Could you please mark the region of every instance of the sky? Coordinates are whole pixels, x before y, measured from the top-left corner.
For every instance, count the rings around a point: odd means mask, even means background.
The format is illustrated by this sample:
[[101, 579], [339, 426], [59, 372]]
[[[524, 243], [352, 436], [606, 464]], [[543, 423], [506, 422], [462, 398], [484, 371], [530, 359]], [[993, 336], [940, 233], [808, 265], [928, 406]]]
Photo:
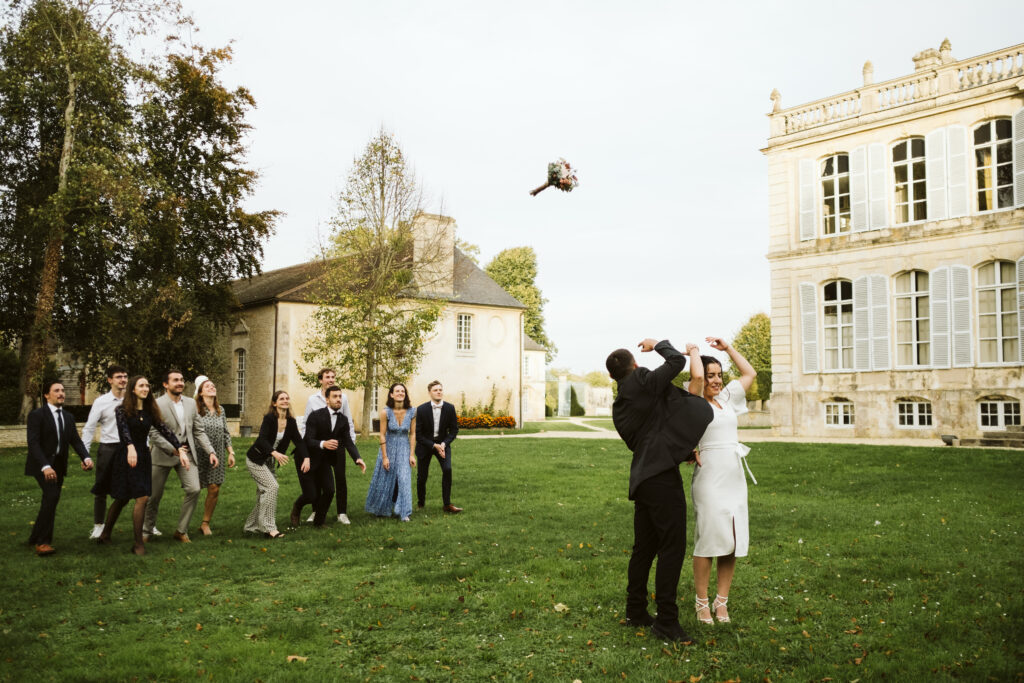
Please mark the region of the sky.
[[[455, 218], [460, 239], [480, 246], [482, 266], [505, 247], [530, 246], [537, 252], [546, 330], [559, 349], [553, 365], [580, 373], [603, 368], [607, 353], [649, 337], [671, 339], [679, 348], [710, 335], [731, 338], [753, 313], [769, 311], [766, 162], [759, 150], [767, 144], [771, 90], [779, 89], [784, 108], [858, 88], [865, 59], [874, 62], [875, 83], [913, 73], [912, 55], [949, 39], [957, 60], [1024, 42], [1024, 3], [999, 0], [975, 8], [964, 2], [698, 2], [611, 1], [515, 2], [379, 0], [348, 1], [184, 0], [197, 28], [190, 39], [209, 48], [232, 44], [234, 60], [222, 73], [226, 85], [247, 87], [255, 97], [248, 162], [262, 177], [248, 208], [285, 212], [265, 248], [264, 271], [310, 260], [324, 235], [353, 160], [381, 127], [396, 137], [428, 195], [427, 209]], [[581, 186], [569, 194], [550, 189], [533, 198], [527, 192], [544, 181], [547, 163], [563, 156], [577, 168]], [[658, 364], [645, 353], [641, 364]]]

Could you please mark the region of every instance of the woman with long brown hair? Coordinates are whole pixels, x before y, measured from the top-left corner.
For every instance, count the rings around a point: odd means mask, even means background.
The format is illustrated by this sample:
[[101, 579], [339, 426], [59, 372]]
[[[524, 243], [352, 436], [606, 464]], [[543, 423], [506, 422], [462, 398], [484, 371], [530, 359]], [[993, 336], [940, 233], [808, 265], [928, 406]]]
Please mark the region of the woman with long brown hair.
[[289, 445], [294, 444], [299, 454], [299, 459], [306, 457], [305, 445], [290, 409], [290, 396], [286, 391], [278, 390], [273, 393], [269, 408], [263, 419], [257, 439], [247, 454], [246, 467], [257, 484], [257, 503], [245, 522], [244, 531], [257, 533], [262, 532], [267, 538], [278, 539], [285, 535], [277, 530], [276, 511], [278, 484], [274, 472], [274, 465], [283, 466], [290, 460], [286, 454]]
[[134, 534], [133, 553], [139, 555], [146, 554], [142, 530], [147, 501], [152, 491], [152, 463], [148, 442], [148, 436], [151, 428], [155, 429], [181, 454], [181, 445], [173, 433], [164, 426], [157, 404], [151, 393], [148, 380], [143, 376], [135, 376], [129, 380], [124, 402], [115, 409], [115, 418], [120, 438], [120, 449], [114, 459], [108, 476], [93, 487], [92, 493], [96, 495], [109, 494], [114, 500], [108, 511], [103, 531], [97, 540], [102, 544], [110, 544], [114, 523], [130, 498], [135, 500], [132, 514]]
[[208, 459], [204, 457], [197, 458], [200, 487], [207, 489], [202, 522], [200, 528], [201, 533], [206, 536], [211, 536], [212, 532], [209, 525], [218, 501], [220, 488], [225, 479], [225, 466], [235, 468], [235, 458], [225, 412], [217, 400], [217, 389], [214, 383], [203, 374], [196, 378], [197, 420], [202, 423], [206, 435], [217, 456]]

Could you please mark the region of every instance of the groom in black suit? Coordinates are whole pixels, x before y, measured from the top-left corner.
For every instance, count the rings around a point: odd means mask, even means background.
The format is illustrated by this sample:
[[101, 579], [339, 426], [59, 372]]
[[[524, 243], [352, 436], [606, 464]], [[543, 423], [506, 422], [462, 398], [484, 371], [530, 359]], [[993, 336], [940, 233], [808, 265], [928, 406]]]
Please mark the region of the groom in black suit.
[[339, 464], [341, 471], [339, 497], [347, 497], [347, 487], [344, 472], [344, 459], [337, 451], [343, 447], [364, 474], [367, 468], [350, 436], [348, 419], [341, 410], [342, 404], [342, 392], [339, 386], [331, 386], [326, 391], [326, 407], [313, 411], [307, 419], [305, 437], [308, 457], [299, 468], [302, 473], [311, 473], [317, 492], [317, 499], [314, 505], [314, 526], [320, 527], [324, 525], [328, 510], [335, 491], [332, 468]]
[[42, 500], [40, 509], [29, 539], [39, 557], [55, 553], [52, 543], [56, 509], [60, 498], [63, 481], [67, 473], [69, 446], [73, 447], [82, 461], [82, 470], [91, 470], [93, 462], [77, 431], [73, 416], [64, 410], [65, 390], [60, 382], [52, 381], [45, 384], [45, 394], [46, 404], [30, 413], [27, 420], [27, 436], [28, 452], [24, 471], [25, 475], [34, 477], [42, 490]]
[[425, 504], [426, 486], [431, 461], [435, 456], [442, 466], [442, 487], [443, 511], [450, 513], [459, 513], [463, 509], [452, 504], [451, 497], [452, 475], [452, 455], [451, 444], [458, 435], [458, 418], [453, 404], [443, 401], [443, 385], [435, 379], [427, 386], [431, 400], [419, 406], [416, 412], [416, 443], [415, 450], [419, 463], [417, 474], [417, 485], [418, 507], [423, 508]]
[[[629, 625], [650, 626], [654, 634], [667, 640], [684, 642], [692, 640], [678, 623], [677, 589], [686, 547], [686, 502], [679, 466], [684, 461], [693, 459], [693, 452], [713, 418], [713, 410], [703, 397], [690, 395], [672, 384], [672, 380], [684, 369], [687, 359], [666, 340], [645, 339], [639, 345], [643, 352], [657, 351], [664, 359], [665, 363], [653, 371], [638, 366], [630, 350], [618, 349], [609, 355], [605, 363], [610, 375], [617, 383], [617, 397], [613, 405], [613, 421], [618, 433], [633, 454], [630, 470], [628, 498], [634, 502], [634, 543], [628, 566], [626, 620]], [[649, 572], [656, 556], [657, 560], [655, 579], [656, 620], [647, 611]], [[703, 365], [696, 345], [687, 344], [692, 380], [703, 376]]]

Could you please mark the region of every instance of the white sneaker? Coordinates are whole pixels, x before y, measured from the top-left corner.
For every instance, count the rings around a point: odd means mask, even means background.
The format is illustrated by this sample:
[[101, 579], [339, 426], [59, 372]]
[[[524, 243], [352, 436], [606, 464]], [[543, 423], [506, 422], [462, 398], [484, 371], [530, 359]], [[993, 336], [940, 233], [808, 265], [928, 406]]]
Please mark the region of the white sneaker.
[[154, 536], [162, 536], [162, 532], [161, 532], [154, 526], [149, 535]]
[[339, 514], [337, 519], [339, 523], [347, 525], [351, 524], [350, 520], [346, 514]]
[[90, 534], [89, 539], [95, 539], [99, 538], [104, 528], [104, 524], [95, 524]]
[[307, 519], [306, 521], [309, 522], [313, 522], [315, 517], [315, 513], [311, 513]]

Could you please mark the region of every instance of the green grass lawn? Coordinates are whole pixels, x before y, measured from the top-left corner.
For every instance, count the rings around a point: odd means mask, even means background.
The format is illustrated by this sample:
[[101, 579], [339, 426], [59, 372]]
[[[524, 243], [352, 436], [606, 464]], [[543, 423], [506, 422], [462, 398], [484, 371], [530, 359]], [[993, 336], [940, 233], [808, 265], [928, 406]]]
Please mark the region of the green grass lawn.
[[612, 418], [608, 417], [602, 417], [600, 418], [585, 418], [585, 422], [589, 425], [605, 429], [611, 430], [615, 429]]
[[[368, 517], [361, 509], [370, 476], [349, 468], [350, 525], [317, 530], [306, 525], [277, 542], [243, 535], [240, 527], [254, 500], [254, 486], [243, 467], [230, 471], [213, 524], [216, 535], [183, 546], [163, 537], [141, 558], [129, 556], [129, 520], [122, 516], [112, 546], [98, 547], [85, 539], [91, 524], [90, 476], [76, 470], [67, 481], [58, 514], [55, 556], [37, 559], [25, 543], [40, 500], [36, 482], [22, 475], [23, 450], [0, 451], [0, 537], [6, 539], [0, 562], [0, 680], [414, 680], [698, 680], [1020, 680], [1024, 672], [1024, 550], [1020, 493], [1024, 480], [1023, 454], [1010, 451], [764, 443], [755, 445], [749, 460], [761, 485], [750, 487], [751, 556], [739, 560], [730, 603], [733, 624], [699, 628], [693, 619], [689, 561], [680, 586], [682, 622], [699, 642], [675, 647], [622, 624], [626, 565], [632, 541], [631, 505], [626, 498], [629, 453], [615, 440], [491, 439], [455, 443], [454, 500], [466, 513], [451, 517], [440, 513], [440, 471], [432, 466], [428, 505], [407, 524]], [[291, 465], [282, 471], [278, 519], [283, 528], [298, 486]], [[165, 495], [158, 525], [169, 534], [182, 496], [173, 484]], [[360, 444], [372, 469], [373, 443]]]

